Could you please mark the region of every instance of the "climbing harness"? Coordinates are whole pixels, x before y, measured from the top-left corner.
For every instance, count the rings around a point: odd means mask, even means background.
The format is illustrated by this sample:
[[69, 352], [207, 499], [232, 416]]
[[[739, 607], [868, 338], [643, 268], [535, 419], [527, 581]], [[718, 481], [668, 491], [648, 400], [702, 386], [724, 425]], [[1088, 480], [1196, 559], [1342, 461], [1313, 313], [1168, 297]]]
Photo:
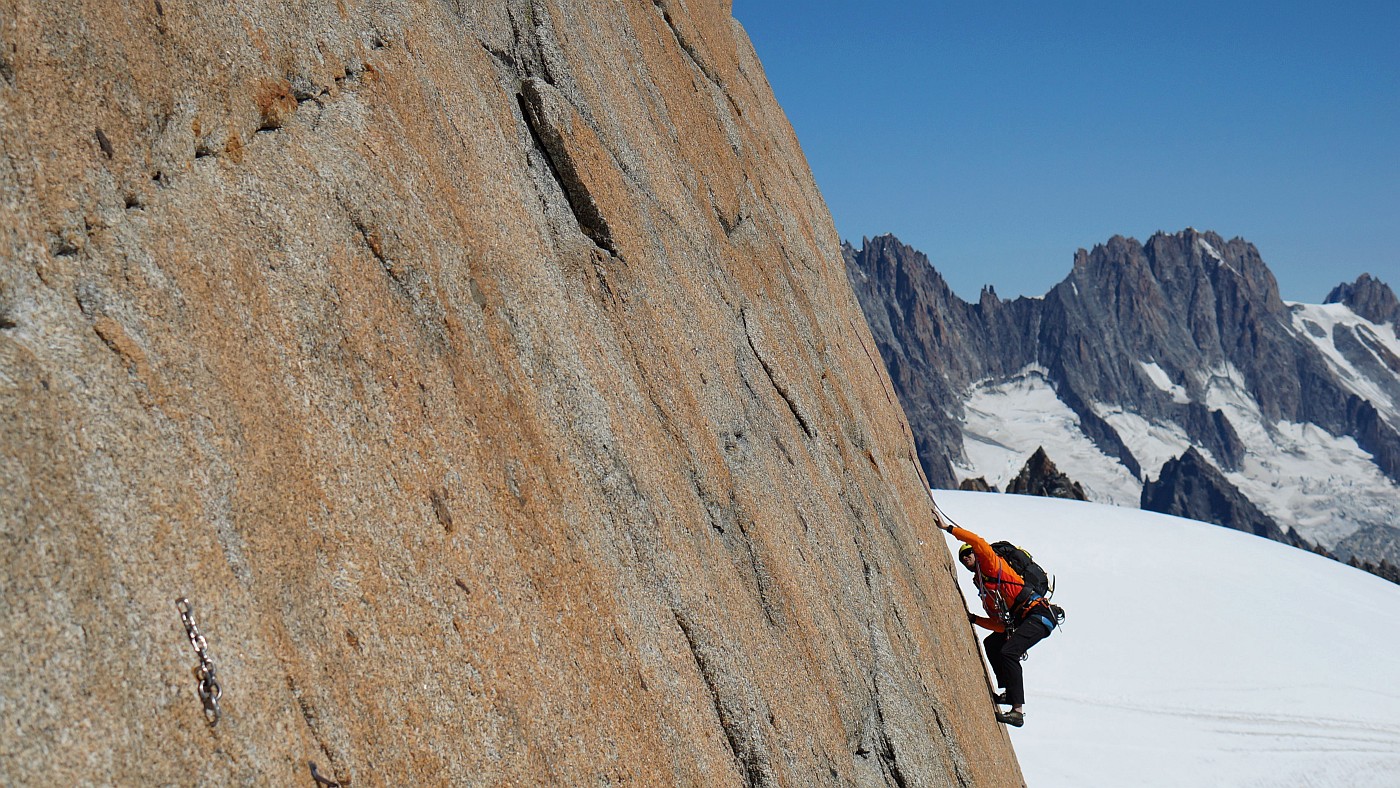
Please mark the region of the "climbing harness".
[[181, 596], [175, 603], [189, 639], [199, 661], [195, 674], [198, 681], [198, 692], [203, 706], [206, 719], [211, 727], [217, 725], [221, 715], [219, 703], [222, 694], [222, 690], [216, 679], [214, 663], [208, 652], [206, 639], [200, 631], [195, 620], [193, 607], [187, 598]]

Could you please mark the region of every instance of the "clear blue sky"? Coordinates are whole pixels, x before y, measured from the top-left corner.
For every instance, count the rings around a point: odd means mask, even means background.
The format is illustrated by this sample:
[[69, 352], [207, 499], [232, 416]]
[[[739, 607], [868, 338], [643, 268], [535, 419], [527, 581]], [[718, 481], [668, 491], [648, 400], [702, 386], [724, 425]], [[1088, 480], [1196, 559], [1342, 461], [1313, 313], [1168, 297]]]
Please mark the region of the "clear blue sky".
[[859, 246], [862, 237], [890, 232], [927, 254], [961, 297], [972, 301], [985, 283], [1003, 297], [1041, 295], [1069, 273], [1073, 253], [1119, 234], [1144, 240], [1157, 230], [1174, 232], [1190, 226], [1252, 241], [1277, 276], [1284, 299], [1319, 303], [1333, 286], [1368, 271], [1400, 292], [1400, 2], [1236, 2], [1079, 1], [920, 2], [916, 0], [734, 0], [733, 13], [751, 37], [775, 92], [793, 125], [842, 237]]

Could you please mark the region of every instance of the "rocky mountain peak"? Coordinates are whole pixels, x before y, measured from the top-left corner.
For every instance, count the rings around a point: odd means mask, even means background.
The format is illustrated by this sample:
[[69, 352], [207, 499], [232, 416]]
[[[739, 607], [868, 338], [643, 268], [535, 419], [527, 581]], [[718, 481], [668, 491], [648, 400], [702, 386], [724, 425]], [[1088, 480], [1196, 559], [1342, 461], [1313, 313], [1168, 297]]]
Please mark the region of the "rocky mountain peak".
[[920, 460], [929, 481], [936, 486], [950, 488], [958, 484], [948, 453], [942, 448], [959, 443], [957, 420], [961, 414], [961, 397], [973, 382], [990, 374], [1008, 374], [1033, 360], [1039, 300], [1001, 301], [990, 288], [983, 290], [976, 305], [961, 300], [923, 254], [888, 234], [863, 240], [860, 250], [848, 245], [843, 247], [847, 273], [914, 432]]
[[[1084, 381], [1077, 386], [1100, 402], [1160, 400], [1149, 408], [1164, 415], [1185, 404], [1152, 389], [1136, 363], [1151, 358], [1165, 369], [1196, 372], [1180, 381], [1196, 404], [1203, 401], [1203, 372], [1233, 367], [1241, 372], [1243, 384], [1272, 418], [1293, 417], [1303, 400], [1291, 357], [1290, 314], [1278, 294], [1276, 281], [1253, 245], [1238, 238], [1227, 242], [1215, 232], [1186, 231], [1154, 234], [1145, 245], [1120, 235], [1090, 252], [1087, 261], [1055, 292], [1074, 318], [1065, 325], [1066, 334], [1053, 337], [1060, 349], [1100, 346], [1101, 353], [1079, 352], [1061, 362]], [[1191, 436], [1204, 442], [1210, 437], [1202, 431]], [[1052, 359], [1060, 352], [1053, 346], [1045, 351]], [[1192, 421], [1205, 425], [1203, 414], [1195, 415]], [[1201, 444], [1215, 450], [1215, 442]]]
[[[1087, 438], [1108, 467], [1080, 473], [1096, 463], [1068, 442], [1050, 448], [1095, 499], [1140, 505], [1146, 477], [1154, 500], [1201, 507], [1201, 519], [1236, 517], [1245, 529], [1277, 536], [1269, 517], [1300, 528], [1306, 538], [1374, 559], [1391, 555], [1400, 538], [1387, 513], [1400, 511], [1386, 491], [1400, 480], [1400, 351], [1386, 333], [1331, 311], [1283, 304], [1275, 280], [1253, 243], [1189, 227], [1177, 233], [1154, 233], [1145, 243], [1120, 235], [1075, 254], [1073, 269], [1042, 299], [997, 300], [988, 287], [971, 306], [943, 291], [918, 294], [898, 290], [914, 281], [855, 286], [881, 351], [894, 350], [887, 360], [922, 453], [936, 447], [940, 454], [920, 457], [924, 465], [956, 464], [959, 479], [985, 477], [1005, 486], [1005, 471], [1038, 444], [1043, 425], [1064, 421], [1076, 440]], [[1262, 521], [1228, 490], [1231, 478], [1262, 503], [1288, 483], [1311, 495], [1319, 480], [1299, 475], [1295, 454], [1307, 453], [1346, 512], [1345, 524], [1323, 529], [1271, 507]], [[1385, 285], [1365, 276], [1333, 293], [1372, 319], [1394, 314], [1396, 298]], [[881, 291], [907, 302], [922, 301], [927, 309], [919, 323], [886, 321], [892, 311]], [[1356, 458], [1346, 476], [1367, 475], [1368, 494], [1354, 504], [1332, 464]], [[1244, 474], [1247, 452], [1269, 459], [1264, 470], [1278, 478], [1278, 486], [1251, 484]], [[1017, 432], [1032, 410], [1043, 411], [1035, 427]], [[1338, 442], [1350, 440], [1362, 453], [1354, 456]], [[942, 326], [943, 332], [921, 331], [919, 326]]]
[[1390, 323], [1400, 328], [1400, 302], [1390, 287], [1368, 273], [1364, 273], [1354, 282], [1340, 284], [1327, 294], [1324, 304], [1340, 303], [1345, 305], [1358, 315], [1376, 324]]
[[1072, 480], [1051, 461], [1043, 447], [1039, 447], [1029, 458], [1018, 475], [1008, 484], [1006, 492], [1010, 494], [1016, 494], [1058, 498], [1086, 501], [1088, 498], [1081, 484]]
[[1143, 509], [1209, 522], [1281, 541], [1288, 541], [1277, 523], [1266, 515], [1230, 482], [1195, 448], [1191, 447], [1179, 457], [1165, 463], [1157, 479], [1148, 481], [1144, 486], [1141, 501]]

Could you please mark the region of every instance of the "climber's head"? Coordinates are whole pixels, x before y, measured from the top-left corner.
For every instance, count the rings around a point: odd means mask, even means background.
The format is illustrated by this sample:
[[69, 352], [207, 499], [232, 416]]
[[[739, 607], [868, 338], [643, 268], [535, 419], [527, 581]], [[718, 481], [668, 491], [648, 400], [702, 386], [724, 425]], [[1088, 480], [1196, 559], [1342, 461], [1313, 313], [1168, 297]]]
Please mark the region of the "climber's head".
[[959, 548], [958, 555], [959, 562], [970, 570], [975, 567], [976, 557], [971, 545], [964, 544]]

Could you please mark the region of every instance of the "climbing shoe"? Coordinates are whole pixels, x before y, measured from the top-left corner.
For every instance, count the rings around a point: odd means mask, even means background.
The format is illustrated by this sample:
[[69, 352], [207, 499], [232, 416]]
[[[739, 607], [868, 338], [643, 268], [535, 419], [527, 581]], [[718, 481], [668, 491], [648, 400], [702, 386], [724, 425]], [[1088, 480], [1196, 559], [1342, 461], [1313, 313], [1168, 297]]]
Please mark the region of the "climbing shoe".
[[1020, 727], [1024, 725], [1024, 716], [1023, 712], [1015, 711], [1009, 711], [1005, 712], [997, 712], [996, 718], [999, 722], [1016, 727]]

